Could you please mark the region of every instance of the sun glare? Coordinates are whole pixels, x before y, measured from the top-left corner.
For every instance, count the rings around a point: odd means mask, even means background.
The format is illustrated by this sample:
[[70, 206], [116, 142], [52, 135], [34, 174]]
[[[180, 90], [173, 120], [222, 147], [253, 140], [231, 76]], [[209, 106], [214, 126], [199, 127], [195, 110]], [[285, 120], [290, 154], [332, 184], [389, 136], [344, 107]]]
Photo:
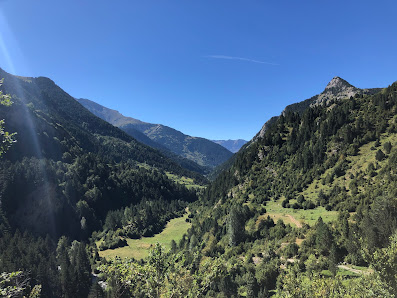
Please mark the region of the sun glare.
[[1, 7], [0, 10], [0, 29], [1, 27], [0, 34], [0, 41], [1, 59], [0, 61], [4, 59], [4, 61], [6, 64], [7, 69], [8, 69], [13, 73], [15, 73], [15, 69], [10, 55], [5, 42], [5, 36], [11, 36], [11, 31], [8, 24], [7, 20], [4, 14], [1, 10]]
[[[13, 74], [17, 73], [8, 48], [12, 48], [16, 53], [18, 57], [23, 57], [22, 53], [13, 34], [5, 15], [0, 9], [0, 29], [1, 27], [0, 36], [0, 66], [5, 68]], [[45, 161], [42, 154], [34, 123], [31, 117], [31, 113], [26, 105], [22, 105], [25, 116], [24, 118], [28, 125], [27, 125], [29, 132], [34, 144], [34, 150], [37, 156], [40, 160], [40, 167], [43, 174], [43, 187], [45, 195], [46, 204], [49, 206], [49, 210], [53, 210], [52, 205], [53, 205], [51, 196], [49, 191], [50, 187], [45, 169]], [[25, 104], [29, 102], [29, 98], [26, 98], [21, 86], [19, 80], [14, 80], [17, 88], [17, 94], [12, 94], [15, 98], [15, 96]], [[55, 219], [52, 214], [51, 219], [52, 222], [49, 228], [54, 229], [55, 227]], [[6, 47], [8, 42], [11, 44], [10, 47]], [[51, 231], [54, 233], [57, 231]]]

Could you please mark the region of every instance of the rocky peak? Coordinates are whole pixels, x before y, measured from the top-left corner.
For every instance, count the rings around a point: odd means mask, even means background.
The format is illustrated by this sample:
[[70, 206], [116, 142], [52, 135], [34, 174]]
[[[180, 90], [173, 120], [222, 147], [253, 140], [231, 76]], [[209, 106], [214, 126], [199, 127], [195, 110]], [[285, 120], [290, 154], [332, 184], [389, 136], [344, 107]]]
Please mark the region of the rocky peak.
[[355, 87], [342, 78], [336, 76], [328, 83], [324, 91], [313, 99], [311, 106], [322, 104], [325, 102], [328, 102], [332, 100], [338, 100], [346, 98], [354, 97], [356, 93], [360, 93], [363, 91]]
[[[303, 113], [307, 109], [314, 106], [318, 105], [327, 104], [332, 101], [336, 101], [341, 100], [348, 98], [353, 97], [357, 94], [368, 95], [374, 94], [380, 91], [382, 88], [361, 89], [357, 88], [349, 83], [345, 80], [337, 76], [336, 76], [328, 83], [323, 92], [308, 99], [290, 105], [286, 107], [282, 113], [284, 116], [288, 111], [293, 112]], [[259, 133], [254, 137], [254, 141], [258, 139], [263, 137], [267, 129], [276, 122], [278, 116], [273, 117], [265, 123]]]
[[336, 76], [328, 83], [325, 89], [325, 90], [333, 88], [341, 88], [354, 87], [345, 80], [337, 76]]

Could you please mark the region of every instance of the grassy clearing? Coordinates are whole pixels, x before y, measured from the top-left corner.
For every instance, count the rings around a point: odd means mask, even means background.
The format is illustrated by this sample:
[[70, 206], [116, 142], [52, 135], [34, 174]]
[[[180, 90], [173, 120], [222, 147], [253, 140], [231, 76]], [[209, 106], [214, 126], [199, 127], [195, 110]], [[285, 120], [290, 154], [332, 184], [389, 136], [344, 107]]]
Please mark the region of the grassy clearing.
[[[182, 217], [176, 218], [169, 221], [164, 229], [161, 233], [156, 235], [152, 237], [144, 237], [140, 239], [127, 239], [128, 246], [123, 247], [115, 249], [110, 249], [103, 251], [99, 251], [99, 255], [107, 259], [113, 258], [117, 256], [121, 258], [129, 258], [142, 259], [148, 256], [149, 248], [157, 242], [161, 244], [167, 250], [169, 250], [171, 246], [171, 240], [175, 240], [177, 243], [187, 231], [191, 224], [186, 222], [187, 214]], [[98, 241], [97, 246], [100, 244]]]
[[[338, 268], [336, 274], [336, 276], [349, 277], [358, 277], [361, 275], [356, 273], [355, 273], [348, 270]], [[324, 270], [320, 273], [325, 277], [333, 277], [331, 272], [328, 270]]]
[[283, 208], [281, 204], [282, 200], [275, 201], [277, 202], [271, 201], [267, 202], [266, 207], [266, 213], [258, 218], [265, 218], [269, 215], [276, 223], [278, 219], [282, 219], [285, 224], [289, 224], [297, 226], [295, 220], [302, 224], [305, 223], [311, 226], [315, 224], [320, 216], [321, 216], [324, 222], [329, 222], [337, 219], [338, 212], [334, 211], [328, 211], [323, 207], [318, 207], [314, 209], [308, 210], [287, 208]]
[[[182, 177], [171, 173], [170, 172], [166, 172], [166, 174], [168, 178], [176, 183], [184, 185], [189, 189], [194, 188], [205, 188], [205, 186], [199, 185], [194, 183], [194, 180], [191, 178], [183, 176]], [[138, 163], [138, 166], [145, 169], [150, 170], [152, 167], [144, 163]]]
[[377, 161], [375, 157], [377, 150], [380, 149], [384, 151], [383, 145], [387, 142], [391, 142], [392, 146], [395, 146], [397, 143], [397, 136], [393, 134], [389, 135], [387, 134], [383, 134], [380, 139], [380, 146], [375, 147], [375, 141], [370, 142], [360, 147], [357, 156], [348, 156], [346, 159], [350, 162], [351, 168], [347, 170], [345, 175], [336, 178], [331, 185], [323, 185], [321, 179], [326, 177], [334, 169], [329, 169], [322, 175], [320, 179], [314, 180], [301, 194], [308, 200], [315, 202], [321, 190], [326, 193], [330, 191], [333, 186], [339, 185], [340, 187], [344, 187], [349, 190], [349, 184], [351, 181], [350, 175], [353, 174], [355, 177], [359, 171], [366, 173], [369, 163], [378, 164], [380, 169], [386, 162], [386, 160], [382, 161]]
[[179, 184], [185, 185], [188, 189], [195, 188], [205, 188], [205, 186], [199, 185], [194, 183], [194, 179], [183, 176], [181, 177], [171, 173], [167, 172], [166, 174], [168, 178]]

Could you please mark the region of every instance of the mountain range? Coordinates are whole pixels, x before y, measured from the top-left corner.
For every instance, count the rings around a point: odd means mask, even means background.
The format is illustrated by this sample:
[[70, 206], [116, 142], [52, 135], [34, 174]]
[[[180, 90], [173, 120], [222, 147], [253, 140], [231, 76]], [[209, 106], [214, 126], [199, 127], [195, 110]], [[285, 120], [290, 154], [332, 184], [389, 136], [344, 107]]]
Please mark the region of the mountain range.
[[160, 150], [164, 153], [170, 152], [198, 164], [201, 167], [206, 169], [200, 173], [207, 173], [218, 165], [229, 159], [234, 154], [222, 146], [204, 138], [188, 136], [177, 130], [164, 125], [148, 123], [129, 117], [124, 116], [120, 112], [105, 107], [87, 99], [75, 99], [95, 115], [115, 126], [118, 127], [139, 141], [147, 145]]
[[[159, 297], [172, 295], [180, 297], [313, 297], [317, 295], [337, 297], [392, 297], [397, 291], [396, 277], [397, 217], [397, 82], [386, 88], [358, 89], [339, 77], [333, 78], [322, 93], [287, 107], [281, 114], [268, 120], [255, 137], [224, 163], [216, 166], [214, 180], [210, 183], [201, 175], [180, 166], [168, 146], [174, 145], [180, 150], [192, 138], [165, 126], [147, 123], [127, 117], [87, 100], [79, 100], [90, 106], [92, 113], [48, 78], [30, 78], [13, 76], [0, 69], [0, 77], [5, 79], [0, 91], [11, 95], [14, 104], [0, 107], [0, 119], [5, 119], [5, 130], [16, 133], [17, 140], [0, 161], [0, 266], [6, 279], [29, 271], [29, 287], [22, 289], [26, 295], [38, 284], [43, 297], [104, 297], [104, 290], [108, 296]], [[174, 230], [184, 225], [183, 236], [172, 240], [166, 253], [161, 245], [154, 244], [147, 260], [136, 261], [130, 254], [137, 238], [152, 236], [161, 232], [169, 221], [178, 217], [178, 224], [170, 224]], [[102, 288], [91, 279], [91, 270], [100, 271], [95, 276], [112, 287]], [[130, 257], [126, 259], [109, 259], [109, 253]]]
[[214, 142], [224, 147], [233, 153], [234, 153], [238, 152], [243, 145], [247, 143], [247, 141], [242, 139], [234, 140], [230, 140], [230, 139], [228, 140], [211, 140]]

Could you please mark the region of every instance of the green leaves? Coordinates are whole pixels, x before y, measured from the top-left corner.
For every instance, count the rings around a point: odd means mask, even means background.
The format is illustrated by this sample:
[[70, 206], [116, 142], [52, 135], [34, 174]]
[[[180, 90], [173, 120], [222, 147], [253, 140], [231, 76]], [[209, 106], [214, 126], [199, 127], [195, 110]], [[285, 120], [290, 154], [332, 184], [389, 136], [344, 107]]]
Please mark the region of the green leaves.
[[[16, 142], [15, 138], [13, 137], [17, 134], [15, 133], [10, 133], [6, 131], [5, 130], [4, 126], [5, 124], [5, 120], [3, 119], [4, 120], [0, 120], [0, 157], [9, 149], [12, 144]], [[0, 105], [6, 106], [8, 107], [12, 105], [13, 103], [11, 100], [11, 96], [9, 95], [5, 95], [1, 90], [0, 93]], [[3, 82], [3, 79], [1, 79], [0, 82], [0, 88]]]
[[[0, 104], [4, 106], [10, 106], [14, 103], [11, 100], [11, 96], [9, 95], [5, 95], [0, 89]], [[0, 82], [0, 87], [2, 86], [4, 79], [1, 79]]]
[[144, 264], [140, 264], [130, 259], [121, 260], [120, 258], [114, 259], [105, 265], [101, 265], [98, 269], [106, 276], [106, 281], [109, 286], [110, 294], [114, 296], [123, 294], [135, 297], [143, 296], [152, 297], [203, 297], [213, 285], [220, 282], [226, 271], [224, 261], [220, 259], [205, 259], [200, 263], [201, 257], [197, 252], [193, 257], [200, 265], [200, 268], [193, 273], [187, 269], [185, 255], [181, 254], [166, 254], [163, 247], [157, 243], [151, 250], [148, 258]]
[[4, 272], [0, 274], [0, 297], [27, 297], [23, 294], [29, 294], [29, 297], [33, 298], [40, 297], [41, 289], [41, 285], [35, 285], [31, 291], [29, 291], [29, 282], [30, 280], [23, 271], [9, 272], [11, 273]]
[[390, 245], [387, 247], [376, 251], [373, 256], [374, 260], [374, 266], [375, 270], [379, 273], [380, 278], [390, 286], [392, 287], [395, 292], [397, 292], [397, 233], [396, 231], [390, 239]]

